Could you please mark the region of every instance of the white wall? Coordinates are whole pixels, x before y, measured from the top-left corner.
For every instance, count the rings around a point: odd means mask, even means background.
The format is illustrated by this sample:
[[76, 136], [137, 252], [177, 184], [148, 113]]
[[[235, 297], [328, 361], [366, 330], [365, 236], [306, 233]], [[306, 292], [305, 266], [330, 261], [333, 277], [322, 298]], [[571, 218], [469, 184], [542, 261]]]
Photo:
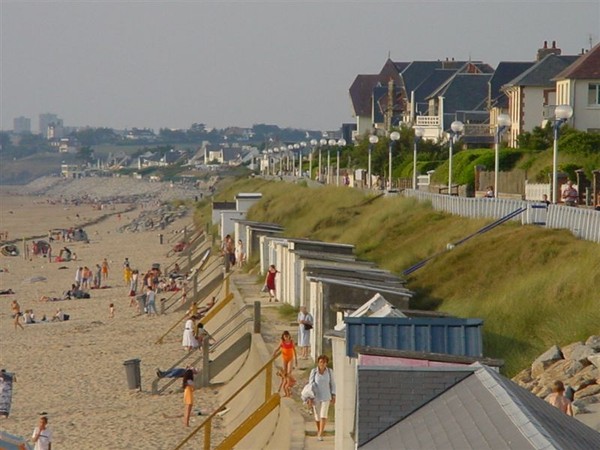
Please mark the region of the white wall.
[[336, 388], [335, 419], [335, 449], [349, 450], [355, 448], [355, 443], [350, 434], [354, 431], [355, 415], [356, 391], [356, 358], [347, 358], [345, 354], [346, 346], [346, 340], [343, 338], [331, 338], [332, 344], [332, 353], [334, 365], [334, 373]]
[[571, 93], [573, 100], [570, 104], [574, 106], [574, 113], [572, 121], [572, 126], [581, 131], [586, 131], [589, 129], [600, 129], [600, 106], [588, 106], [588, 91], [590, 83], [596, 84], [600, 84], [600, 79], [594, 80], [575, 80], [571, 87]]
[[235, 233], [235, 219], [245, 219], [245, 212], [232, 211], [220, 211], [220, 235], [222, 240], [227, 234], [234, 235]]

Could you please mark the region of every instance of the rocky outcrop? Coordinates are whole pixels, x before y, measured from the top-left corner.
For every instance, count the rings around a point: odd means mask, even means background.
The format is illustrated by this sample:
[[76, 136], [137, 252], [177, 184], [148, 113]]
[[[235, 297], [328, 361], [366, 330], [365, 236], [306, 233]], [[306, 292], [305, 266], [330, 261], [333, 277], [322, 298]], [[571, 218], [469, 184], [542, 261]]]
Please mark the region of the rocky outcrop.
[[544, 398], [550, 394], [552, 384], [558, 380], [562, 381], [566, 387], [574, 390], [574, 400], [573, 405], [575, 412], [579, 414], [587, 412], [586, 405], [600, 402], [600, 335], [590, 337], [584, 342], [576, 342], [560, 348], [555, 345], [541, 355], [527, 368], [515, 376], [513, 380], [539, 397]]

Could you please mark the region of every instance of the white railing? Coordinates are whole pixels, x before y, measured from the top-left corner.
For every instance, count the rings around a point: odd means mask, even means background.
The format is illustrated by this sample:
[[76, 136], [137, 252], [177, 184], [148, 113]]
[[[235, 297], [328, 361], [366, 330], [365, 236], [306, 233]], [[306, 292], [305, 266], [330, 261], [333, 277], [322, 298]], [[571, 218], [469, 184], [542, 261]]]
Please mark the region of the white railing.
[[437, 116], [416, 116], [416, 120], [415, 125], [418, 126], [439, 126], [440, 122], [439, 117]]
[[554, 229], [568, 229], [578, 238], [594, 242], [600, 243], [600, 211], [552, 204], [547, 207], [541, 203], [517, 200], [463, 197], [443, 195], [407, 189], [402, 192], [404, 196], [415, 198], [420, 201], [429, 201], [434, 209], [463, 217], [499, 219], [523, 207], [527, 208], [526, 212], [515, 217], [511, 220], [520, 221], [522, 225], [531, 224], [542, 225]]

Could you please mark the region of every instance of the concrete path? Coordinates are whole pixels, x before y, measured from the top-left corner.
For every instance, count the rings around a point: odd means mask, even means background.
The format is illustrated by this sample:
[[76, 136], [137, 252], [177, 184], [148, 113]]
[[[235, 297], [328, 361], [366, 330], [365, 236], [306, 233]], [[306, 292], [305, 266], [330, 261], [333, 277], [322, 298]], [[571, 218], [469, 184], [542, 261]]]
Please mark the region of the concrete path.
[[[254, 274], [245, 273], [239, 269], [235, 269], [232, 274], [231, 279], [246, 304], [252, 304], [256, 301], [260, 301], [262, 318], [261, 323], [261, 334], [266, 345], [274, 351], [278, 346], [282, 332], [288, 329], [295, 342], [297, 339], [297, 326], [295, 313], [284, 319], [279, 310], [288, 308], [285, 303], [268, 301], [268, 295], [260, 292], [265, 277]], [[291, 398], [282, 398], [282, 406], [288, 410], [289, 414], [284, 415], [290, 422], [289, 427], [292, 438], [291, 450], [312, 449], [334, 449], [334, 422], [327, 423], [325, 436], [323, 441], [318, 441], [316, 437], [316, 427], [310, 411], [300, 400], [300, 392], [307, 381], [310, 371], [314, 365], [313, 360], [304, 360], [298, 359], [298, 367], [294, 372], [297, 382]], [[331, 416], [333, 411], [329, 411]]]

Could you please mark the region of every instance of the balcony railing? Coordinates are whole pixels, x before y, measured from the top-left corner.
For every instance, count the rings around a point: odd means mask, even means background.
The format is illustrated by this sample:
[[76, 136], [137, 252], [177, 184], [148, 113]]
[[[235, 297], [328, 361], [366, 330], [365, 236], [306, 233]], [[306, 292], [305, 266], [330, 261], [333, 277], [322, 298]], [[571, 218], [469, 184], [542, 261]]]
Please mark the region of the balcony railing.
[[416, 119], [415, 125], [418, 126], [438, 126], [440, 125], [440, 121], [438, 116], [417, 116]]

